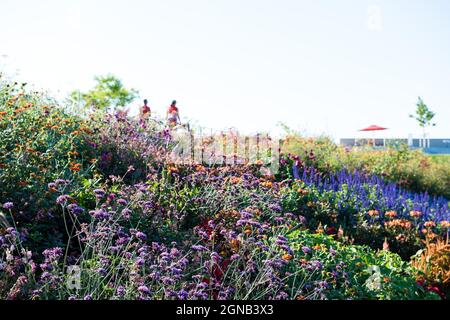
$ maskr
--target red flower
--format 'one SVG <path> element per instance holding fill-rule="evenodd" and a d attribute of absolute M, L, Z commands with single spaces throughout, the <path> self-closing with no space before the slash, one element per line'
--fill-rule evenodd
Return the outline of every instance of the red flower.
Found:
<path fill-rule="evenodd" d="M 427 290 L 431 292 L 433 292 L 437 294 L 443 299 L 445 299 L 445 294 L 436 286 L 432 286 L 430 285 L 426 287 L 426 291 Z"/>

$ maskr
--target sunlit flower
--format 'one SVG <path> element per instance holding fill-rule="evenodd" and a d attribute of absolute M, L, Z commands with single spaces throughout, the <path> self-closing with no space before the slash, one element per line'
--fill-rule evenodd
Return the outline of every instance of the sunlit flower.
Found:
<path fill-rule="evenodd" d="M 379 211 L 375 210 L 369 210 L 368 213 L 369 216 L 372 217 L 378 217 L 379 215 Z"/>
<path fill-rule="evenodd" d="M 424 226 L 427 228 L 431 228 L 436 226 L 436 223 L 432 221 L 428 221 L 424 223 Z"/>
<path fill-rule="evenodd" d="M 293 256 L 289 254 L 284 254 L 282 257 L 283 260 L 288 261 L 292 260 Z"/>
<path fill-rule="evenodd" d="M 385 213 L 385 216 L 389 218 L 395 218 L 397 215 L 398 214 L 394 211 L 389 211 Z"/>

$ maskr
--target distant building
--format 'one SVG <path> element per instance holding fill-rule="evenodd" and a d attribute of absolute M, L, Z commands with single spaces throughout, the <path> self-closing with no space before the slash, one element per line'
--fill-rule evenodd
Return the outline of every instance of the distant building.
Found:
<path fill-rule="evenodd" d="M 410 137 L 407 139 L 375 139 L 375 147 L 391 146 L 403 144 L 409 145 L 408 146 L 413 149 L 423 149 L 425 153 L 434 154 L 450 154 L 450 139 L 414 139 Z M 362 146 L 369 144 L 374 139 L 364 139 L 348 138 L 340 139 L 340 144 L 347 147 Z"/>

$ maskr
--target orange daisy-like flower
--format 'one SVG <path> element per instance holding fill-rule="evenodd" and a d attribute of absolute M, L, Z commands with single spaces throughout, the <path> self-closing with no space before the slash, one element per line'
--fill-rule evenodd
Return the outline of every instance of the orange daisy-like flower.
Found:
<path fill-rule="evenodd" d="M 171 167 L 168 168 L 168 173 L 170 174 L 175 173 L 179 173 L 179 169 L 176 167 L 171 166 Z"/>
<path fill-rule="evenodd" d="M 260 184 L 262 187 L 271 188 L 272 188 L 273 184 L 271 181 L 263 181 L 265 182 L 261 182 Z"/>
<path fill-rule="evenodd" d="M 405 229 L 409 229 L 412 227 L 412 223 L 410 221 L 402 219 L 394 219 L 396 220 L 389 221 L 385 223 L 385 226 L 389 228 L 396 227 L 404 228 Z"/>
<path fill-rule="evenodd" d="M 283 260 L 288 261 L 292 260 L 293 256 L 292 258 L 292 255 L 288 254 L 284 254 L 282 257 Z"/>
<path fill-rule="evenodd" d="M 446 228 L 450 228 L 450 222 L 448 221 L 441 221 L 440 223 L 441 227 Z"/>
<path fill-rule="evenodd" d="M 69 169 L 72 171 L 77 172 L 81 171 L 81 169 L 82 165 L 79 163 L 71 163 L 71 165 Z"/>
<path fill-rule="evenodd" d="M 195 170 L 198 172 L 204 172 L 206 170 L 204 166 L 202 165 L 197 165 Z"/>
<path fill-rule="evenodd" d="M 419 211 L 411 211 L 410 214 L 411 217 L 416 218 L 418 218 L 423 214 Z"/>
<path fill-rule="evenodd" d="M 307 190 L 300 188 L 296 191 L 300 194 L 303 195 L 307 195 L 309 192 Z"/>
<path fill-rule="evenodd" d="M 371 217 L 375 217 L 379 216 L 379 211 L 375 210 L 370 210 L 369 212 L 368 210 L 368 215 Z"/>
<path fill-rule="evenodd" d="M 424 223 L 424 226 L 427 228 L 431 228 L 436 226 L 436 223 L 433 221 L 428 221 Z"/>
<path fill-rule="evenodd" d="M 238 184 L 242 182 L 242 178 L 238 177 L 231 177 L 230 180 L 231 183 L 234 184 Z"/>
<path fill-rule="evenodd" d="M 389 211 L 385 213 L 385 216 L 389 218 L 395 218 L 397 215 L 398 214 L 394 211 Z"/>

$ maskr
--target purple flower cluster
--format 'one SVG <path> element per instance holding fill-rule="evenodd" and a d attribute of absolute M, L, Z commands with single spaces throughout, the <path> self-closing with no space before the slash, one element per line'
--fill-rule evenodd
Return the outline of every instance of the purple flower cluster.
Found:
<path fill-rule="evenodd" d="M 399 217 L 408 217 L 411 211 L 418 211 L 422 213 L 420 219 L 423 221 L 432 220 L 437 221 L 448 220 L 450 217 L 450 210 L 448 200 L 442 197 L 433 197 L 426 193 L 416 193 L 404 190 L 394 183 L 388 182 L 378 176 L 365 174 L 358 171 L 352 173 L 344 170 L 334 174 L 332 173 L 325 175 L 312 167 L 299 169 L 295 164 L 293 167 L 293 174 L 294 178 L 302 181 L 307 185 L 318 189 L 318 194 L 327 193 L 329 201 L 335 204 L 339 212 L 345 212 L 352 211 L 365 212 L 369 210 L 376 210 L 380 212 L 380 217 L 383 218 L 385 212 L 393 210 L 399 214 Z"/>

